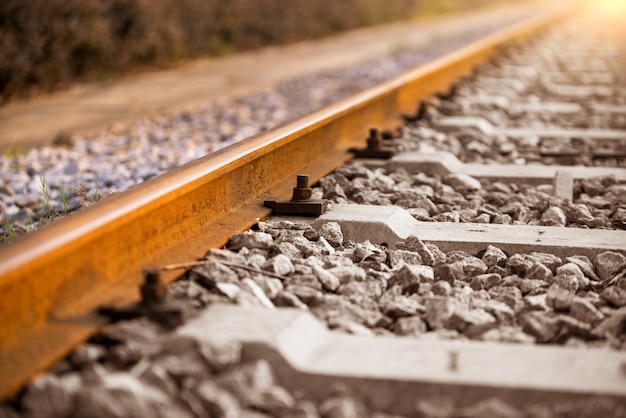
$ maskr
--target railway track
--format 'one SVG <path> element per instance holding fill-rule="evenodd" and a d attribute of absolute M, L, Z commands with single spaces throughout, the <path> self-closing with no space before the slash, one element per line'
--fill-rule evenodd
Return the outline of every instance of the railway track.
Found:
<path fill-rule="evenodd" d="M 104 326 L 98 347 L 129 347 L 127 334 L 155 328 L 142 319 L 106 326 L 109 321 L 145 316 L 177 328 L 152 344 L 194 365 L 194 343 L 216 352 L 205 356 L 214 375 L 236 362 L 235 352 L 254 364 L 253 375 L 268 362 L 282 387 L 301 390 L 315 400 L 333 399 L 344 408 L 364 408 L 409 416 L 489 416 L 551 416 L 574 413 L 626 415 L 626 380 L 624 351 L 626 223 L 624 147 L 626 143 L 624 57 L 612 25 L 602 28 L 570 5 L 514 27 L 297 122 L 240 143 L 160 177 L 42 230 L 0 251 L 0 318 L 0 391 L 5 397 Z M 72 364 L 85 371 L 107 361 L 164 391 L 170 380 L 144 376 L 164 355 L 147 350 L 149 361 L 122 354 L 106 354 L 93 343 L 57 368 Z M 71 390 L 48 379 L 21 395 L 24 408 L 34 408 L 51 387 Z M 184 386 L 204 408 L 223 408 L 225 404 Z M 244 401 L 276 417 L 278 395 L 271 391 L 273 402 Z M 172 283 L 166 301 L 160 301 L 166 285 L 191 268 L 185 279 Z M 529 36 L 558 22 L 559 28 L 526 40 Z M 97 366 L 103 383 L 89 389 L 104 390 L 109 379 Z M 166 375 L 184 367 L 165 362 Z M 301 217 L 303 211 L 323 211 L 319 217 Z M 280 406 L 300 411 L 294 399 Z M 343 334 L 330 332 L 312 314 Z M 600 56 L 582 60 L 601 46 Z M 408 123 L 398 129 L 401 114 Z M 195 293 L 193 303 L 181 298 Z"/>

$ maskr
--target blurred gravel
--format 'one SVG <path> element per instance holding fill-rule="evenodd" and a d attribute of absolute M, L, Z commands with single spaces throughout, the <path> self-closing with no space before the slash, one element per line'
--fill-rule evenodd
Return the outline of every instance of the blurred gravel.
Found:
<path fill-rule="evenodd" d="M 129 127 L 113 126 L 95 137 L 85 138 L 58 137 L 58 146 L 34 148 L 21 156 L 0 156 L 0 226 L 9 221 L 13 234 L 36 228 L 41 218 L 87 206 L 105 196 L 125 190 L 134 185 L 236 142 L 300 117 L 370 87 L 507 25 L 509 21 L 502 21 L 495 25 L 472 29 L 460 36 L 439 39 L 431 45 L 418 49 L 401 49 L 380 58 L 349 67 L 309 75 L 279 83 L 273 88 L 263 89 L 245 96 L 225 98 L 208 103 L 193 110 L 137 121 Z M 47 183 L 49 208 L 42 203 L 41 177 Z M 67 207 L 62 204 L 61 191 L 67 196 Z M 3 225 L 0 235 L 7 235 L 7 225 Z"/>
<path fill-rule="evenodd" d="M 194 268 L 186 279 L 172 283 L 165 303 L 186 305 L 191 315 L 216 302 L 266 308 L 291 307 L 310 312 L 334 331 L 365 336 L 399 336 L 427 340 L 472 340 L 526 344 L 554 344 L 603 350 L 626 350 L 626 256 L 606 251 L 592 260 L 578 255 L 564 259 L 545 253 L 508 254 L 491 245 L 476 255 L 454 250 L 446 253 L 412 235 L 392 248 L 345 240 L 338 224 L 330 223 L 316 230 L 306 223 L 261 222 L 257 231 L 244 232 L 232 237 L 227 249 L 208 251 L 206 265 Z M 329 383 L 328 396 L 322 400 L 281 385 L 267 360 L 242 361 L 240 344 L 231 342 L 218 345 L 207 343 L 203 335 L 182 337 L 173 329 L 145 317 L 113 323 L 0 408 L 0 416 L 113 417 L 141 416 L 220 417 L 384 418 L 392 416 L 371 410 L 367 401 L 342 385 Z M 578 402 L 557 404 L 534 404 L 521 409 L 496 398 L 485 398 L 466 406 L 451 398 L 422 398 L 416 393 L 413 417 L 620 417 L 626 412 L 616 399 L 585 397 Z"/>

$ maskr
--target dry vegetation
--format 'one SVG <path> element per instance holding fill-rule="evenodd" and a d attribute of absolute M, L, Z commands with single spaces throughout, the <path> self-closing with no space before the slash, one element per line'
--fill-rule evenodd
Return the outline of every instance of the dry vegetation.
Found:
<path fill-rule="evenodd" d="M 206 55 L 214 55 L 271 44 L 284 43 L 323 36 L 345 30 L 406 17 L 428 8 L 453 7 L 458 4 L 472 7 L 479 3 L 492 2 L 496 0 L 314 0 L 27 0 L 2 0 L 0 4 L 0 104 L 11 98 L 56 89 L 77 81 L 102 80 L 118 74 L 144 68 L 166 66 L 183 59 Z"/>

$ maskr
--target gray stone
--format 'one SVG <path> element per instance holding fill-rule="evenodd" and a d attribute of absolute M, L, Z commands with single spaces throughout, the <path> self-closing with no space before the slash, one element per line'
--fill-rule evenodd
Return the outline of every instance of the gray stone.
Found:
<path fill-rule="evenodd" d="M 475 290 L 484 290 L 482 289 L 488 290 L 495 286 L 499 286 L 502 282 L 502 278 L 500 275 L 493 273 L 488 273 L 486 274 L 480 274 L 472 278 L 470 283 L 470 287 Z"/>
<path fill-rule="evenodd" d="M 353 396 L 349 395 L 340 395 L 331 397 L 322 402 L 318 409 L 319 414 L 323 418 L 360 418 L 368 416 L 367 408 L 365 406 L 362 402 Z"/>
<path fill-rule="evenodd" d="M 341 283 L 339 278 L 329 271 L 317 265 L 311 265 L 313 272 L 315 276 L 319 281 L 325 290 L 333 292 L 336 291 L 340 284 Z"/>
<path fill-rule="evenodd" d="M 214 286 L 217 291 L 228 298 L 231 302 L 236 302 L 238 298 L 242 291 L 240 285 L 235 283 L 227 283 L 218 282 Z"/>
<path fill-rule="evenodd" d="M 306 310 L 308 309 L 308 306 L 298 297 L 293 293 L 288 291 L 283 291 L 276 296 L 272 300 L 275 306 L 280 307 L 291 307 Z"/>
<path fill-rule="evenodd" d="M 192 417 L 191 413 L 178 404 L 169 396 L 157 388 L 144 384 L 130 373 L 112 373 L 104 376 L 100 385 L 83 387 L 76 395 L 75 401 L 72 410 L 74 416 L 89 417 L 99 416 L 104 417 L 125 417 L 136 416 L 169 417 L 173 416 Z"/>
<path fill-rule="evenodd" d="M 407 336 L 418 336 L 423 334 L 427 332 L 427 325 L 423 319 L 418 316 L 407 316 L 405 317 L 401 317 L 396 320 L 392 328 L 393 332 L 398 335 Z"/>
<path fill-rule="evenodd" d="M 555 316 L 561 326 L 561 332 L 560 339 L 567 337 L 580 337 L 586 340 L 593 339 L 592 330 L 592 326 L 589 324 L 581 321 L 569 315 L 561 314 Z"/>
<path fill-rule="evenodd" d="M 452 293 L 452 288 L 451 284 L 447 281 L 443 280 L 439 280 L 435 282 L 434 282 L 431 288 L 431 290 L 434 295 L 441 296 L 450 296 Z"/>
<path fill-rule="evenodd" d="M 468 175 L 464 174 L 449 174 L 443 178 L 443 182 L 451 186 L 455 189 L 459 189 L 462 191 L 476 191 L 482 188 L 480 181 Z"/>
<path fill-rule="evenodd" d="M 507 259 L 505 266 L 506 268 L 511 274 L 515 274 L 521 277 L 525 277 L 527 273 L 531 269 L 535 262 L 531 257 L 525 254 L 515 254 Z"/>
<path fill-rule="evenodd" d="M 282 281 L 280 279 L 271 277 L 264 276 L 259 274 L 251 275 L 251 279 L 262 289 L 265 294 L 270 299 L 274 298 L 284 290 L 284 286 Z"/>
<path fill-rule="evenodd" d="M 293 260 L 302 256 L 302 252 L 293 244 L 287 241 L 283 241 L 277 244 L 273 244 L 269 249 L 270 254 L 273 256 L 277 254 L 277 253 L 282 254 Z"/>
<path fill-rule="evenodd" d="M 364 281 L 366 278 L 366 274 L 365 270 L 360 267 L 352 265 L 347 266 L 340 266 L 334 267 L 328 270 L 328 271 L 339 279 L 340 283 L 344 284 L 353 281 Z"/>
<path fill-rule="evenodd" d="M 239 283 L 239 276 L 232 269 L 218 261 L 214 261 L 202 266 L 194 267 L 190 274 L 190 278 L 196 281 L 203 286 L 210 289 L 216 285 L 216 283 Z"/>
<path fill-rule="evenodd" d="M 375 335 L 373 331 L 369 328 L 365 326 L 361 323 L 347 316 L 340 315 L 329 317 L 327 320 L 328 327 L 332 330 L 338 330 L 349 334 L 361 336 L 374 337 Z"/>
<path fill-rule="evenodd" d="M 169 337 L 162 342 L 159 352 L 154 359 L 153 364 L 165 369 L 170 376 L 180 381 L 185 378 L 190 377 L 202 377 L 210 374 L 209 365 L 206 360 L 207 354 L 211 354 L 208 347 L 205 342 L 205 336 L 199 335 L 194 338 L 174 336 Z M 221 359 L 215 359 L 216 369 L 223 369 L 222 361 L 227 362 L 227 365 L 234 363 L 233 357 L 238 360 L 240 350 L 237 350 L 229 356 L 223 353 L 224 349 L 222 349 Z M 239 345 L 234 345 L 235 348 L 239 348 Z"/>
<path fill-rule="evenodd" d="M 209 380 L 202 380 L 194 387 L 188 388 L 193 391 L 202 405 L 204 412 L 212 417 L 229 418 L 240 418 L 242 407 L 236 396 L 221 387 L 213 381 Z"/>
<path fill-rule="evenodd" d="M 576 264 L 584 274 L 588 278 L 595 281 L 601 281 L 594 271 L 593 265 L 589 259 L 585 256 L 572 256 L 565 259 L 566 262 Z"/>
<path fill-rule="evenodd" d="M 559 320 L 544 313 L 535 311 L 531 311 L 523 314 L 518 317 L 518 322 L 524 332 L 536 338 L 537 342 L 544 343 L 550 342 L 554 340 L 558 334 L 561 328 Z"/>
<path fill-rule="evenodd" d="M 265 360 L 257 360 L 250 362 L 241 364 L 226 372 L 219 375 L 215 381 L 218 385 L 226 389 L 236 395 L 243 405 L 247 406 L 251 405 L 265 393 L 269 392 L 275 384 L 274 376 L 270 364 Z"/>
<path fill-rule="evenodd" d="M 315 243 L 314 243 L 318 250 L 318 253 L 322 255 L 328 255 L 332 254 L 336 251 L 335 250 L 331 244 L 329 244 L 327 240 L 323 237 L 319 237 Z"/>
<path fill-rule="evenodd" d="M 626 290 L 623 289 L 616 286 L 609 286 L 601 292 L 600 296 L 605 300 L 611 305 L 617 307 L 622 307 L 626 306 Z"/>
<path fill-rule="evenodd" d="M 606 251 L 597 255 L 593 262 L 597 273 L 601 280 L 608 281 L 622 269 L 626 267 L 626 256 L 622 255 L 622 254 L 610 251 Z"/>
<path fill-rule="evenodd" d="M 334 247 L 338 247 L 343 245 L 344 237 L 339 224 L 335 222 L 328 222 L 323 224 L 320 228 L 319 232 L 321 236 L 325 238 L 328 243 Z"/>
<path fill-rule="evenodd" d="M 590 212 L 588 207 L 584 204 L 580 203 L 581 204 L 573 204 L 569 205 L 566 209 L 566 214 L 567 218 L 570 223 L 574 223 L 591 226 L 596 219 Z"/>
<path fill-rule="evenodd" d="M 165 368 L 158 364 L 151 364 L 144 372 L 139 375 L 140 380 L 166 393 L 173 394 L 178 391 L 177 383 L 169 374 Z"/>
<path fill-rule="evenodd" d="M 489 293 L 494 299 L 502 302 L 506 304 L 510 307 L 515 311 L 521 306 L 523 305 L 522 299 L 522 295 L 521 291 L 517 287 L 507 286 L 503 286 L 495 286 L 490 289 Z"/>
<path fill-rule="evenodd" d="M 323 248 L 319 245 L 314 242 L 309 241 L 307 238 L 298 235 L 289 240 L 296 248 L 302 252 L 303 257 L 316 256 L 321 256 Z"/>
<path fill-rule="evenodd" d="M 236 234 L 229 239 L 228 248 L 235 251 L 245 247 L 249 249 L 255 248 L 264 249 L 268 249 L 273 243 L 273 239 L 271 235 L 264 232 L 247 231 Z"/>
<path fill-rule="evenodd" d="M 555 310 L 560 311 L 565 311 L 569 310 L 574 298 L 574 294 L 572 291 L 560 286 L 559 284 L 555 283 L 549 287 L 545 298 L 545 302 L 547 306 Z"/>
<path fill-rule="evenodd" d="M 579 289 L 585 289 L 588 287 L 589 281 L 584 275 L 578 266 L 573 263 L 567 263 L 557 269 L 557 273 L 553 280 L 554 283 L 556 283 L 565 288 L 575 292 Z"/>
<path fill-rule="evenodd" d="M 469 336 L 474 334 L 481 333 L 496 325 L 496 318 L 481 308 L 471 309 L 460 308 L 462 309 L 455 309 L 451 316 L 445 323 L 445 327 L 456 330 Z"/>
<path fill-rule="evenodd" d="M 365 261 L 375 261 L 381 263 L 386 262 L 387 256 L 385 252 L 380 248 L 372 244 L 368 241 L 356 244 L 353 253 L 353 261 L 359 263 Z"/>
<path fill-rule="evenodd" d="M 483 263 L 488 267 L 491 267 L 497 265 L 504 265 L 504 263 L 507 259 L 507 255 L 500 249 L 494 246 L 489 245 L 486 250 L 482 258 Z"/>
<path fill-rule="evenodd" d="M 422 258 L 417 252 L 405 250 L 390 250 L 388 257 L 388 261 L 391 267 L 395 269 L 395 268 L 399 267 L 402 263 L 407 264 L 413 264 L 417 265 L 422 264 Z"/>
<path fill-rule="evenodd" d="M 462 262 L 455 262 L 450 264 L 444 263 L 435 264 L 433 268 L 434 279 L 438 281 L 445 281 L 453 285 L 458 281 L 465 279 L 465 274 Z"/>
<path fill-rule="evenodd" d="M 382 313 L 393 319 L 402 317 L 413 316 L 425 312 L 426 308 L 421 303 L 414 299 L 400 295 L 394 295 L 390 292 L 388 292 L 379 300 L 379 308 Z"/>
<path fill-rule="evenodd" d="M 536 280 L 546 282 L 551 282 L 553 277 L 552 271 L 542 263 L 535 263 L 528 271 L 525 277 L 531 280 Z"/>
<path fill-rule="evenodd" d="M 479 299 L 473 298 L 471 302 L 471 309 L 481 309 L 495 317 L 499 324 L 507 324 L 512 323 L 515 313 L 508 305 L 502 302 L 494 300 L 488 299 Z"/>
<path fill-rule="evenodd" d="M 297 273 L 292 275 L 285 281 L 285 285 L 292 285 L 307 286 L 317 290 L 322 290 L 322 285 L 315 274 L 313 274 L 312 267 L 310 273 Z"/>
<path fill-rule="evenodd" d="M 114 341 L 121 343 L 143 344 L 153 346 L 153 342 L 164 333 L 159 325 L 144 317 L 133 320 L 127 320 L 118 322 L 113 326 L 102 331 L 104 336 Z"/>
<path fill-rule="evenodd" d="M 411 235 L 403 241 L 397 243 L 396 246 L 398 249 L 402 249 L 415 252 L 419 254 L 423 262 L 427 265 L 432 266 L 435 262 L 435 257 L 429 247 L 425 244 L 415 235 Z"/>
<path fill-rule="evenodd" d="M 527 417 L 525 413 L 498 398 L 488 398 L 470 406 L 458 409 L 455 412 L 455 416 L 467 418 L 482 418 L 486 417 L 503 418 L 522 418 Z"/>
<path fill-rule="evenodd" d="M 304 285 L 287 285 L 284 293 L 290 293 L 296 296 L 303 302 L 308 305 L 309 304 L 317 299 L 322 296 L 323 293 L 320 291 L 311 287 Z"/>
<path fill-rule="evenodd" d="M 469 257 L 459 262 L 463 265 L 463 271 L 469 276 L 474 276 L 482 274 L 486 272 L 488 268 L 486 264 L 478 258 L 474 257 Z"/>
<path fill-rule="evenodd" d="M 580 321 L 591 324 L 595 324 L 599 322 L 604 319 L 604 315 L 590 302 L 587 299 L 579 297 L 574 297 L 571 303 L 570 308 L 570 312 L 571 316 Z"/>
<path fill-rule="evenodd" d="M 262 266 L 263 270 L 275 273 L 282 276 L 287 276 L 295 271 L 294 266 L 290 259 L 285 254 L 279 254 L 267 260 L 265 264 Z"/>
<path fill-rule="evenodd" d="M 567 219 L 565 214 L 561 208 L 557 206 L 550 206 L 542 215 L 541 220 L 541 224 L 547 226 L 566 227 Z"/>
<path fill-rule="evenodd" d="M 452 316 L 458 307 L 458 302 L 452 297 L 436 297 L 428 300 L 426 304 L 426 320 L 430 328 L 434 330 L 445 328 L 446 323 Z"/>
<path fill-rule="evenodd" d="M 21 404 L 27 416 L 40 417 L 64 417 L 71 414 L 76 394 L 79 392 L 83 385 L 82 377 L 77 373 L 72 373 L 62 376 L 57 376 L 53 374 L 47 374 L 39 378 L 29 385 L 22 399 Z"/>
<path fill-rule="evenodd" d="M 444 212 L 437 215 L 433 217 L 433 221 L 434 220 L 438 222 L 444 222 L 459 223 L 461 220 L 460 214 L 457 212 L 452 211 L 448 212 Z"/>
<path fill-rule="evenodd" d="M 547 288 L 547 284 L 544 282 L 523 278 L 520 282 L 518 286 L 523 295 L 536 292 L 543 288 Z"/>
<path fill-rule="evenodd" d="M 626 307 L 623 307 L 612 313 L 612 315 L 606 318 L 597 325 L 593 331 L 594 335 L 600 338 L 606 338 L 607 335 L 614 338 L 618 338 L 626 334 Z"/>
<path fill-rule="evenodd" d="M 296 399 L 286 389 L 278 385 L 274 385 L 268 391 L 259 391 L 257 396 L 251 399 L 249 407 L 257 411 L 261 411 L 265 412 L 271 416 L 283 416 L 283 411 L 288 411 L 296 405 Z"/>
<path fill-rule="evenodd" d="M 530 335 L 525 333 L 516 327 L 508 326 L 501 326 L 489 329 L 481 334 L 478 338 L 483 341 L 503 342 L 507 343 L 528 344 L 533 344 L 536 342 L 535 338 Z"/>
<path fill-rule="evenodd" d="M 417 292 L 421 283 L 432 283 L 434 280 L 434 272 L 432 267 L 421 265 L 416 265 L 404 264 L 400 269 L 392 275 L 388 282 L 388 287 L 399 286 L 403 289 L 404 292 L 413 293 Z"/>
<path fill-rule="evenodd" d="M 72 364 L 79 368 L 86 367 L 103 358 L 106 354 L 106 349 L 103 345 L 86 343 L 79 347 L 73 352 L 71 356 L 71 360 Z"/>
<path fill-rule="evenodd" d="M 275 307 L 266 294 L 263 290 L 256 282 L 249 278 L 243 278 L 241 281 L 241 285 L 242 289 L 249 291 L 259 302 L 263 306 L 270 309 L 274 309 Z"/>
<path fill-rule="evenodd" d="M 537 310 L 544 311 L 549 309 L 546 301 L 547 297 L 547 292 L 542 294 L 534 295 L 528 295 L 524 296 L 524 300 L 526 307 L 530 310 Z"/>
<path fill-rule="evenodd" d="M 552 273 L 555 274 L 558 267 L 559 267 L 563 264 L 563 260 L 559 257 L 555 255 L 548 253 L 531 252 L 527 255 L 536 263 L 540 263 L 549 268 Z"/>

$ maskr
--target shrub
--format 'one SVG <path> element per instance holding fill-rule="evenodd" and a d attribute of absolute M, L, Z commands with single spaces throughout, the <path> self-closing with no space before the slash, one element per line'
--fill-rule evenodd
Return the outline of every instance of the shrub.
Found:
<path fill-rule="evenodd" d="M 77 81 L 97 80 L 139 68 L 170 65 L 178 60 L 208 54 L 216 54 L 319 37 L 362 26 L 384 22 L 409 16 L 435 0 L 167 0 L 1 0 L 0 5 L 0 103 L 14 96 L 24 96 L 37 91 L 49 91 Z M 466 6 L 495 0 L 465 0 Z"/>

